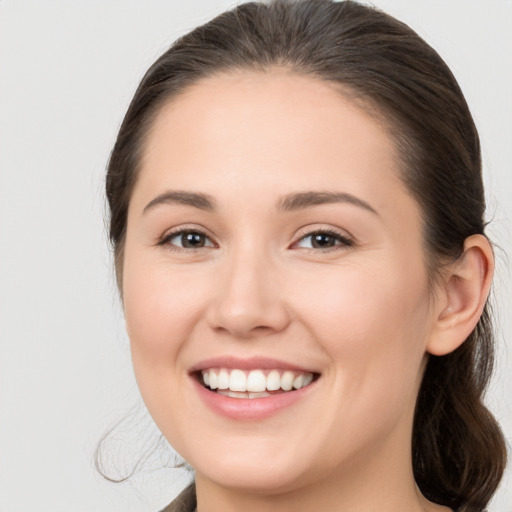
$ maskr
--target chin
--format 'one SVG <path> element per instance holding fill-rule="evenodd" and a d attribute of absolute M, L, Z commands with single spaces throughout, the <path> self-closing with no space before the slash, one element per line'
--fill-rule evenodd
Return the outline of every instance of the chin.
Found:
<path fill-rule="evenodd" d="M 199 464 L 195 467 L 197 478 L 202 478 L 212 481 L 218 486 L 256 494 L 277 494 L 289 491 L 302 484 L 306 474 L 297 458 L 273 456 L 262 457 L 261 453 L 257 456 L 253 453 L 247 451 L 214 456 L 215 459 L 198 455 Z"/>
<path fill-rule="evenodd" d="M 196 472 L 196 474 L 201 474 L 202 477 L 212 481 L 218 486 L 235 490 L 245 493 L 265 495 L 274 495 L 288 492 L 299 486 L 302 479 L 296 474 L 281 469 L 275 468 L 247 467 L 247 463 L 244 467 L 226 467 L 220 468 L 213 474 L 204 474 Z"/>

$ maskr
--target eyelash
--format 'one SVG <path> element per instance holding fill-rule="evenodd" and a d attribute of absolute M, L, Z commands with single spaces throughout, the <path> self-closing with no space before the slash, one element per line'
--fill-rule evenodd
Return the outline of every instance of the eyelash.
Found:
<path fill-rule="evenodd" d="M 182 228 L 170 232 L 163 237 L 158 243 L 158 245 L 168 245 L 170 250 L 177 251 L 195 251 L 206 248 L 205 247 L 193 248 L 189 248 L 181 247 L 171 244 L 170 241 L 174 238 L 188 234 L 196 234 L 206 238 L 211 241 L 210 237 L 202 231 L 198 229 L 188 228 Z M 210 246 L 206 246 L 207 249 Z"/>
<path fill-rule="evenodd" d="M 292 245 L 296 245 L 302 241 L 308 238 L 312 237 L 316 235 L 322 235 L 327 236 L 333 238 L 335 242 L 334 246 L 322 249 L 318 248 L 306 248 L 307 250 L 314 251 L 328 252 L 338 250 L 344 248 L 348 248 L 354 246 L 354 240 L 343 234 L 335 230 L 331 229 L 317 229 L 310 231 L 304 232 L 299 234 L 299 239 Z"/>
<path fill-rule="evenodd" d="M 200 229 L 186 228 L 181 228 L 167 234 L 156 244 L 162 246 L 167 245 L 170 250 L 175 251 L 197 251 L 204 249 L 215 248 L 216 244 Z M 291 245 L 295 246 L 305 239 L 318 235 L 323 235 L 333 238 L 335 245 L 327 248 L 303 248 L 308 251 L 315 252 L 329 252 L 345 248 L 349 248 L 355 245 L 354 240 L 333 229 L 318 229 L 310 231 L 301 232 L 297 241 Z M 195 248 L 191 247 L 180 247 L 170 243 L 172 239 L 187 234 L 194 234 L 199 235 L 210 241 L 212 245 Z"/>

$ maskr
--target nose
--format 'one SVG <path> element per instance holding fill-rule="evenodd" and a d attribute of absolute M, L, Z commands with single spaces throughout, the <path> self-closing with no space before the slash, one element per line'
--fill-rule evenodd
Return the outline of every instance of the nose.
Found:
<path fill-rule="evenodd" d="M 279 274 L 278 269 L 271 263 L 270 259 L 252 252 L 252 254 L 241 253 L 224 262 L 224 268 L 219 272 L 218 289 L 212 294 L 213 298 L 206 313 L 207 321 L 211 328 L 217 331 L 228 333 L 239 338 L 248 338 L 276 333 L 285 329 L 290 321 L 290 316 L 286 305 L 285 294 Z"/>

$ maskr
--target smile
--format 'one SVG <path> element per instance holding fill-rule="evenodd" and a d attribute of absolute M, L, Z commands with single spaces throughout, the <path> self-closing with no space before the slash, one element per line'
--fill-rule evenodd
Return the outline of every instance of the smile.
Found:
<path fill-rule="evenodd" d="M 293 407 L 300 407 L 300 404 L 309 403 L 308 398 L 318 388 L 321 375 L 316 369 L 299 366 L 287 361 L 265 357 L 238 358 L 227 355 L 201 361 L 189 369 L 189 375 L 197 396 L 204 405 L 216 414 L 229 420 L 244 421 L 262 421 Z"/>
<path fill-rule="evenodd" d="M 233 398 L 250 399 L 263 398 L 298 390 L 307 386 L 313 381 L 314 377 L 313 373 L 307 372 L 272 369 L 257 369 L 248 371 L 240 369 L 210 368 L 201 371 L 202 382 L 205 388 L 214 391 L 218 394 Z"/>

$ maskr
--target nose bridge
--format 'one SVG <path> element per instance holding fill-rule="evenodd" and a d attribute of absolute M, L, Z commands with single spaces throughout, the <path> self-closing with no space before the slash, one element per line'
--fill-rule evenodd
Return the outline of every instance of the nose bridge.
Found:
<path fill-rule="evenodd" d="M 209 319 L 213 328 L 227 331 L 236 336 L 245 337 L 255 333 L 264 331 L 268 333 L 281 330 L 288 324 L 288 316 L 277 278 L 278 271 L 276 259 L 272 257 L 271 251 L 262 244 L 254 243 L 254 240 L 244 240 L 228 249 L 219 277 L 218 288 L 211 305 Z"/>
<path fill-rule="evenodd" d="M 257 306 L 263 310 L 265 305 L 278 300 L 276 286 L 276 263 L 275 259 L 266 247 L 257 246 L 258 244 L 249 243 L 233 252 L 226 273 L 226 299 L 230 297 L 241 310 L 244 304 L 253 303 L 253 307 Z"/>

